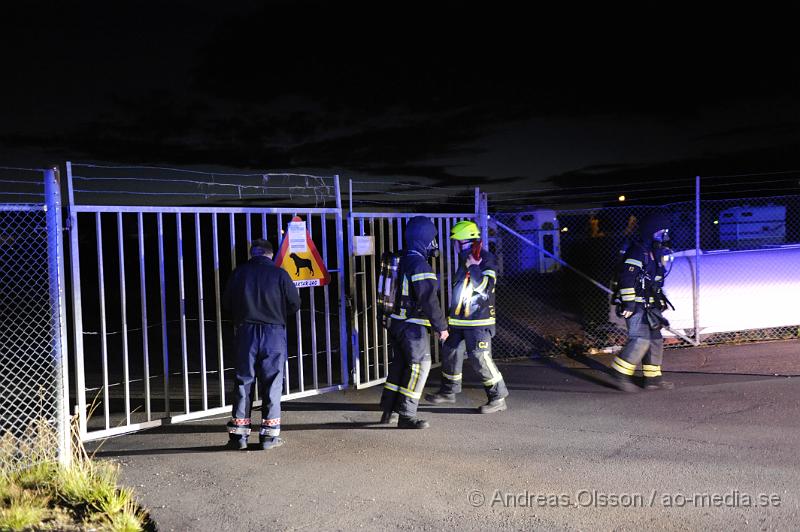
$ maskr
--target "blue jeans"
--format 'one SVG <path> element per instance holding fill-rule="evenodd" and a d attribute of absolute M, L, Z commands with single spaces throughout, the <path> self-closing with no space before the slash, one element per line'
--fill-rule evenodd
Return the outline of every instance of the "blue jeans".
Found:
<path fill-rule="evenodd" d="M 248 426 L 252 404 L 251 392 L 257 376 L 259 384 L 259 393 L 262 399 L 262 434 L 269 436 L 276 436 L 280 433 L 281 401 L 284 367 L 288 356 L 286 332 L 284 325 L 243 323 L 236 328 L 236 373 L 232 417 L 236 420 L 248 420 Z"/>

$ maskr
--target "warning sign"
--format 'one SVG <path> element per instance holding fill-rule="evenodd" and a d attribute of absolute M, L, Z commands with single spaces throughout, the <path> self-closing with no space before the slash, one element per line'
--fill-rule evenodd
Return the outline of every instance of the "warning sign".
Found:
<path fill-rule="evenodd" d="M 288 229 L 282 242 L 277 257 L 275 261 L 276 265 L 287 271 L 297 287 L 326 286 L 330 281 L 330 275 L 322 260 L 306 227 L 306 222 L 296 215 L 288 225 Z"/>

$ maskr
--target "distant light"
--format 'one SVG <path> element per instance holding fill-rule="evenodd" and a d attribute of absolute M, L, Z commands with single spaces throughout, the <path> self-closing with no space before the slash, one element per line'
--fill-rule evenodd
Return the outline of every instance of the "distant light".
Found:
<path fill-rule="evenodd" d="M 626 196 L 625 195 L 621 195 L 618 197 L 618 201 L 623 202 L 626 200 Z"/>
<path fill-rule="evenodd" d="M 562 232 L 568 232 L 568 226 L 567 228 L 566 226 L 562 228 L 561 231 Z"/>
<path fill-rule="evenodd" d="M 718 220 L 714 220 L 713 223 L 713 224 L 717 225 L 719 222 Z"/>

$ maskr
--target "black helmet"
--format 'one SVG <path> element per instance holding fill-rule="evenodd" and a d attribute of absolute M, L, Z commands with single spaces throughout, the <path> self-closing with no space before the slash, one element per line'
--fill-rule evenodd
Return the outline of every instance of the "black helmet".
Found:
<path fill-rule="evenodd" d="M 650 242 L 654 240 L 653 235 L 657 232 L 663 230 L 669 231 L 670 220 L 667 215 L 660 213 L 654 213 L 646 216 L 642 219 L 639 225 L 642 239 L 645 242 Z"/>

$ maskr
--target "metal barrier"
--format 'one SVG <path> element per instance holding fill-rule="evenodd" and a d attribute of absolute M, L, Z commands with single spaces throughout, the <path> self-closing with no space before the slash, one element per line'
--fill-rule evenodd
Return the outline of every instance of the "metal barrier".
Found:
<path fill-rule="evenodd" d="M 577 344 L 592 350 L 613 351 L 623 346 L 626 336 L 624 320 L 616 316 L 610 300 L 610 285 L 622 251 L 638 229 L 638 220 L 653 212 L 660 212 L 671 220 L 673 258 L 665 282 L 665 292 L 676 308 L 665 313 L 672 326 L 665 331 L 666 345 L 674 347 L 735 341 L 800 338 L 800 315 L 790 294 L 800 293 L 800 197 L 786 196 L 746 200 L 709 200 L 669 204 L 664 206 L 631 206 L 576 210 L 533 209 L 492 215 L 498 238 L 498 254 L 504 263 L 497 286 L 498 332 L 495 340 L 496 356 L 511 356 L 558 351 Z"/>
<path fill-rule="evenodd" d="M 407 221 L 414 216 L 427 216 L 432 220 L 438 231 L 437 237 L 441 252 L 438 258 L 433 260 L 433 268 L 438 277 L 440 288 L 439 293 L 441 305 L 446 315 L 452 293 L 451 278 L 457 268 L 458 259 L 449 241 L 450 228 L 458 221 L 477 218 L 474 213 L 449 214 L 435 213 L 404 214 L 381 213 L 351 213 L 348 219 L 348 247 L 350 259 L 350 293 L 353 365 L 353 382 L 357 388 L 364 388 L 384 383 L 387 375 L 389 360 L 389 348 L 388 333 L 381 325 L 375 304 L 376 298 L 377 278 L 381 255 L 385 252 L 403 249 L 403 230 Z M 431 334 L 432 363 L 439 364 L 439 344 Z"/>
<path fill-rule="evenodd" d="M 43 170 L 44 193 L 29 194 L 38 196 L 38 203 L 0 205 L 0 460 L 22 466 L 57 457 L 63 463 L 68 463 L 71 457 L 68 401 L 66 397 L 68 382 L 64 319 L 61 206 L 57 170 Z M 28 195 L 28 192 L 11 192 L 5 186 L 1 196 L 8 194 Z M 32 181 L 10 180 L 18 184 Z"/>
<path fill-rule="evenodd" d="M 247 260 L 250 241 L 258 237 L 281 241 L 287 224 L 294 215 L 301 215 L 316 241 L 333 280 L 328 286 L 300 288 L 302 306 L 295 323 L 288 323 L 289 353 L 285 376 L 284 399 L 298 398 L 348 387 L 346 324 L 344 308 L 343 227 L 340 208 L 283 208 L 127 206 L 75 205 L 72 187 L 72 167 L 68 164 L 70 203 L 69 215 L 77 410 L 83 440 L 91 440 L 159 425 L 230 411 L 225 392 L 232 382 L 231 325 L 222 315 L 221 296 L 225 281 L 237 264 Z"/>

